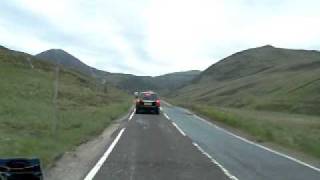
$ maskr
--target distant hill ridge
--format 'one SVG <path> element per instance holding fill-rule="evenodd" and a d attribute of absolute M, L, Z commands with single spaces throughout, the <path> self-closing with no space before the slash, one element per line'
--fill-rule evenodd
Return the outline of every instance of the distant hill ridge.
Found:
<path fill-rule="evenodd" d="M 85 64 L 80 60 L 72 55 L 63 50 L 59 49 L 52 49 L 43 52 L 35 56 L 38 58 L 45 61 L 48 61 L 55 64 L 59 64 L 67 68 L 72 69 L 95 78 L 100 82 L 110 83 L 119 88 L 130 92 L 142 90 L 154 90 L 162 92 L 163 94 L 175 89 L 181 86 L 190 81 L 201 72 L 197 70 L 193 70 L 184 72 L 180 72 L 172 73 L 160 76 L 153 77 L 149 76 L 137 76 L 129 74 L 111 73 L 95 69 Z"/>
<path fill-rule="evenodd" d="M 218 80 L 224 80 L 238 78 L 245 76 L 254 74 L 263 71 L 267 71 L 268 69 L 285 67 L 290 66 L 297 66 L 303 64 L 307 64 L 319 60 L 320 52 L 315 51 L 299 50 L 295 50 L 278 48 L 268 45 L 260 47 L 250 49 L 236 53 L 223 59 L 222 60 L 206 69 L 201 75 L 202 76 L 211 75 L 211 78 Z"/>

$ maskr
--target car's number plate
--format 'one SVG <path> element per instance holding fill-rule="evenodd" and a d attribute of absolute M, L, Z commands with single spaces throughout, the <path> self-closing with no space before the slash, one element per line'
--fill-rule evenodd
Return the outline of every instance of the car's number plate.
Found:
<path fill-rule="evenodd" d="M 144 103 L 144 105 L 149 106 L 153 105 L 151 104 L 153 103 Z"/>

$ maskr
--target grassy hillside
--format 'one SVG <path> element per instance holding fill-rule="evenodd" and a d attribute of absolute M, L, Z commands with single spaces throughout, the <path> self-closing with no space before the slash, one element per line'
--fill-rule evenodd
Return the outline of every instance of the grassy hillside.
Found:
<path fill-rule="evenodd" d="M 177 92 L 181 101 L 186 99 L 200 103 L 229 107 L 244 108 L 260 110 L 280 111 L 284 112 L 320 115 L 320 85 L 320 52 L 312 51 L 292 50 L 276 48 L 269 46 L 252 49 L 237 53 L 220 61 L 207 69 L 190 84 Z"/>
<path fill-rule="evenodd" d="M 315 51 L 295 50 L 276 48 L 269 46 L 265 46 L 240 52 L 230 56 L 211 66 L 192 81 L 192 82 L 175 93 L 171 95 L 171 99 L 175 102 L 210 118 L 241 130 L 252 135 L 259 141 L 273 142 L 289 148 L 304 152 L 313 156 L 320 158 L 320 66 L 320 52 Z"/>
<path fill-rule="evenodd" d="M 0 151 L 0 157 L 40 157 L 46 166 L 50 165 L 53 161 L 63 153 L 84 142 L 98 134 L 115 119 L 128 111 L 130 104 L 130 97 L 109 85 L 101 86 L 94 83 L 91 78 L 68 70 L 61 70 L 59 78 L 58 109 L 57 114 L 55 114 L 53 103 L 53 95 L 55 75 L 53 65 L 38 60 L 32 56 L 22 53 L 11 51 L 7 49 L 1 48 L 0 53 L 0 140 L 1 144 Z"/>

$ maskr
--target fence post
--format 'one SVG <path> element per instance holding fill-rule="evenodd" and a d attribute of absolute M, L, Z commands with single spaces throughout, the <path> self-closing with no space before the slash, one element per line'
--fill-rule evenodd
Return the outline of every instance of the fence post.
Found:
<path fill-rule="evenodd" d="M 53 135 L 55 135 L 57 130 L 57 126 L 59 118 L 58 109 L 58 99 L 59 83 L 59 77 L 60 69 L 58 65 L 57 65 L 55 69 L 55 73 L 54 88 L 53 102 L 54 110 L 53 126 L 52 131 Z"/>

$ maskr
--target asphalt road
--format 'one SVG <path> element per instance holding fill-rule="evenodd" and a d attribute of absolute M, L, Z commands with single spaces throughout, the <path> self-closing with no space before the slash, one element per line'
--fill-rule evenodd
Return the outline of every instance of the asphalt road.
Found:
<path fill-rule="evenodd" d="M 304 162 L 297 162 L 297 160 L 282 154 L 249 141 L 233 134 L 215 125 L 210 123 L 191 113 L 187 110 L 179 107 L 164 107 L 164 110 L 168 116 L 173 121 L 195 142 L 200 146 L 226 169 L 239 179 L 244 180 L 320 180 L 320 170 L 303 163 Z"/>
<path fill-rule="evenodd" d="M 226 179 L 257 180 L 320 180 L 320 170 L 281 154 L 265 148 L 252 142 L 245 140 L 198 117 L 186 110 L 178 107 L 170 106 L 164 106 L 162 115 L 142 114 L 132 114 L 123 128 L 118 130 L 118 135 L 107 149 L 105 154 L 91 171 L 84 180 L 151 180 L 203 180 L 212 179 L 222 180 Z"/>
<path fill-rule="evenodd" d="M 172 180 L 217 179 L 228 179 L 221 169 L 197 149 L 197 147 L 193 145 L 191 140 L 180 133 L 171 122 L 162 115 L 136 114 L 128 123 L 120 139 L 111 153 L 94 177 L 94 180 Z"/>

